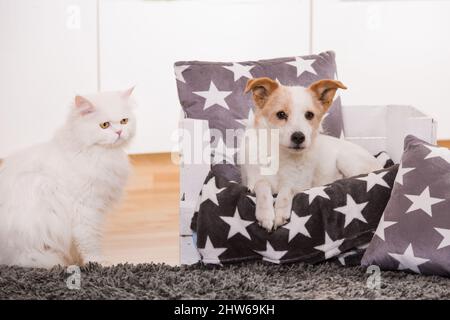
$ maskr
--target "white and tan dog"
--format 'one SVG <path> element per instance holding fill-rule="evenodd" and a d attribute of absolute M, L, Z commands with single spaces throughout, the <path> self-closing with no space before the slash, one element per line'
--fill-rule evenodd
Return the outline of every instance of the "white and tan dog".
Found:
<path fill-rule="evenodd" d="M 263 129 L 278 129 L 278 146 L 274 152 L 278 152 L 279 169 L 273 174 L 264 174 L 261 165 L 245 163 L 241 164 L 243 180 L 250 190 L 256 193 L 256 217 L 260 225 L 269 231 L 285 224 L 290 217 L 292 201 L 294 194 L 306 189 L 330 183 L 338 179 L 366 173 L 382 168 L 378 161 L 363 148 L 347 141 L 326 135 L 320 133 L 321 121 L 331 104 L 338 88 L 347 89 L 341 82 L 333 80 L 321 80 L 314 83 L 308 88 L 297 86 L 284 86 L 269 78 L 263 78 L 249 79 L 245 91 L 246 93 L 252 91 L 254 103 L 256 107 L 254 119 L 250 120 L 246 130 Z M 243 142 L 240 152 L 241 159 L 248 159 L 248 150 Z M 278 194 L 274 208 L 273 201 L 273 194 Z"/>

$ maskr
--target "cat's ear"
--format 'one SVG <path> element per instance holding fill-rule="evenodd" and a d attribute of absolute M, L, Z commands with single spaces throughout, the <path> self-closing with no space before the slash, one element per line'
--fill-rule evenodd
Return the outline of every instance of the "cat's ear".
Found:
<path fill-rule="evenodd" d="M 94 111 L 94 107 L 92 103 L 89 100 L 82 96 L 77 95 L 75 98 L 75 105 L 76 109 L 80 112 L 81 115 L 85 115 L 93 112 Z"/>
<path fill-rule="evenodd" d="M 122 97 L 125 98 L 129 98 L 133 92 L 135 88 L 135 86 L 133 86 L 128 89 L 122 92 Z"/>

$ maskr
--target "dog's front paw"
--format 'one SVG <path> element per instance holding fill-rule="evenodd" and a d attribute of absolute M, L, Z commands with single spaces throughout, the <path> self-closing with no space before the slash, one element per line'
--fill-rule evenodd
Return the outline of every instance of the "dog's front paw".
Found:
<path fill-rule="evenodd" d="M 274 229 L 276 229 L 281 226 L 287 223 L 290 217 L 290 210 L 288 210 L 285 208 L 277 208 L 275 212 L 275 218 L 274 225 Z"/>
<path fill-rule="evenodd" d="M 271 232 L 273 230 L 274 226 L 274 220 L 272 219 L 266 218 L 268 219 L 264 219 L 258 220 L 259 225 L 263 228 L 267 230 L 265 231 Z"/>
<path fill-rule="evenodd" d="M 275 216 L 273 208 L 261 209 L 257 210 L 259 209 L 257 207 L 256 214 L 256 218 L 260 226 L 270 232 L 271 231 L 273 230 L 274 222 L 274 216 Z"/>

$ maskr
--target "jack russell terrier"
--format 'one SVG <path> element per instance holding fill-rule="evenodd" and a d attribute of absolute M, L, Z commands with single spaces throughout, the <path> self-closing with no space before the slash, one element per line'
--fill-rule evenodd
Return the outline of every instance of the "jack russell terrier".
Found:
<path fill-rule="evenodd" d="M 263 172 L 263 165 L 250 163 L 246 160 L 241 160 L 241 166 L 243 181 L 251 191 L 256 193 L 256 218 L 260 226 L 270 231 L 279 227 L 287 222 L 290 217 L 294 194 L 310 188 L 330 183 L 338 179 L 368 173 L 382 168 L 381 163 L 366 150 L 355 144 L 320 133 L 321 121 L 331 104 L 338 88 L 347 89 L 340 81 L 332 80 L 322 80 L 315 82 L 307 88 L 298 86 L 285 86 L 269 78 L 264 77 L 249 80 L 244 93 L 252 92 L 256 109 L 254 119 L 250 119 L 245 134 L 252 130 L 269 132 L 278 129 L 277 141 L 269 149 L 276 143 L 273 153 L 277 153 L 278 169 L 269 174 Z M 249 148 L 241 142 L 240 159 L 248 159 Z M 277 194 L 274 206 L 273 194 Z M 259 132 L 256 139 L 261 140 Z M 269 158 L 275 156 L 269 152 Z"/>

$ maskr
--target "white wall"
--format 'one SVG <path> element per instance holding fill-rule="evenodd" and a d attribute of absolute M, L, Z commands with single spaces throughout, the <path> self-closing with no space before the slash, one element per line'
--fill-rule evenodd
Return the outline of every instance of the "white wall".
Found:
<path fill-rule="evenodd" d="M 336 51 L 339 77 L 350 88 L 342 94 L 343 104 L 411 104 L 438 120 L 438 139 L 450 139 L 450 105 L 448 98 L 450 87 L 450 1 L 360 1 L 314 0 L 313 51 L 318 51 L 332 49 Z"/>
<path fill-rule="evenodd" d="M 57 127 L 62 124 L 72 98 L 76 92 L 91 92 L 97 90 L 96 29 L 96 2 L 91 0 L 0 0 L 0 158 L 4 157 L 12 152 L 27 146 L 49 139 Z"/>
<path fill-rule="evenodd" d="M 124 88 L 136 83 L 136 96 L 139 106 L 137 111 L 138 125 L 137 136 L 129 151 L 137 153 L 170 151 L 173 143 L 170 139 L 172 132 L 177 128 L 180 112 L 175 79 L 172 65 L 178 60 L 237 61 L 305 54 L 309 52 L 309 31 L 310 17 L 309 0 L 284 0 L 272 1 L 268 0 L 178 1 L 119 1 L 101 0 L 100 5 L 100 71 L 101 89 L 109 89 Z"/>
<path fill-rule="evenodd" d="M 312 51 L 336 50 L 339 76 L 350 87 L 343 95 L 344 104 L 413 104 L 439 120 L 438 139 L 450 139 L 450 108 L 447 104 L 447 93 L 450 86 L 450 1 L 412 1 L 266 0 L 195 0 L 189 1 L 98 0 L 101 11 L 97 12 L 97 0 L 0 0 L 0 158 L 18 149 L 47 139 L 63 121 L 69 104 L 75 93 L 85 93 L 103 89 L 121 89 L 136 83 L 136 96 L 140 105 L 138 109 L 138 134 L 129 152 L 136 153 L 169 151 L 171 147 L 170 135 L 177 125 L 179 108 L 172 64 L 177 60 L 246 60 L 306 54 Z M 310 2 L 313 3 L 313 27 L 311 40 L 310 17 Z"/>

